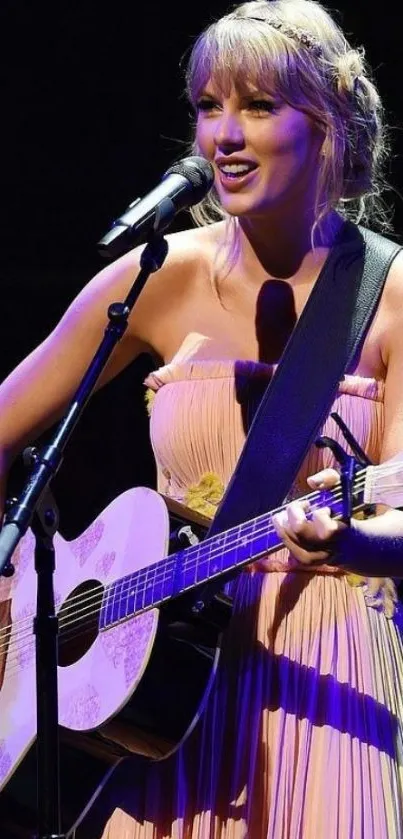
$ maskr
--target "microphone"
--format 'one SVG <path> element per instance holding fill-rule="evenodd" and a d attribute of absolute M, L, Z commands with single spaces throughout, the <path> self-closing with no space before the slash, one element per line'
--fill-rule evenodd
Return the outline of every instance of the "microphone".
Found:
<path fill-rule="evenodd" d="M 152 232 L 162 232 L 171 222 L 176 213 L 200 202 L 212 187 L 214 180 L 213 166 L 205 159 L 197 156 L 191 156 L 180 161 L 169 168 L 163 176 L 161 183 L 143 198 L 136 199 L 119 218 L 114 221 L 111 228 L 98 243 L 98 249 L 101 255 L 110 258 L 115 258 L 146 238 Z"/>

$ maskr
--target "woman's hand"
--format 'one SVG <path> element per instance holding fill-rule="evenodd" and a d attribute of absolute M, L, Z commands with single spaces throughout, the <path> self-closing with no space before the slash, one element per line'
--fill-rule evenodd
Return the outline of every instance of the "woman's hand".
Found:
<path fill-rule="evenodd" d="M 312 511 L 308 519 L 307 514 L 309 507 L 305 502 L 292 501 L 281 513 L 273 515 L 273 525 L 279 537 L 295 559 L 302 564 L 307 565 L 334 562 L 340 567 L 347 571 L 374 578 L 394 577 L 403 579 L 403 511 L 391 508 L 369 519 L 357 520 L 353 519 L 350 526 L 332 518 L 328 507 Z M 313 489 L 331 489 L 339 480 L 339 474 L 333 469 L 326 469 L 308 478 L 308 485 Z M 261 571 L 265 569 L 265 559 L 260 562 Z"/>
<path fill-rule="evenodd" d="M 346 571 L 378 579 L 386 577 L 403 578 L 403 511 L 391 508 L 372 518 L 361 520 L 352 519 L 350 527 L 332 517 L 329 508 L 316 509 L 310 513 L 308 520 L 309 504 L 305 501 L 292 501 L 281 513 L 273 515 L 272 521 L 279 538 L 297 562 L 307 566 L 333 562 Z M 339 475 L 335 469 L 325 469 L 307 479 L 308 486 L 314 490 L 333 488 L 339 480 Z M 271 570 L 271 560 L 269 556 L 251 564 L 250 570 Z"/>
<path fill-rule="evenodd" d="M 345 524 L 332 518 L 330 508 L 327 507 L 310 511 L 309 502 L 294 500 L 283 511 L 272 516 L 273 526 L 284 545 L 298 562 L 308 565 L 329 562 L 332 553 L 339 533 L 346 528 Z M 331 489 L 339 480 L 339 475 L 336 470 L 326 469 L 308 478 L 308 485 L 313 489 Z"/>
<path fill-rule="evenodd" d="M 275 530 L 283 544 L 297 561 L 307 565 L 329 563 L 331 554 L 334 547 L 333 542 L 338 532 L 347 527 L 342 523 L 337 521 L 331 517 L 329 508 L 312 511 L 308 520 L 309 503 L 297 500 L 292 502 L 280 513 L 272 515 L 272 522 Z M 307 479 L 308 484 L 313 490 L 324 489 L 330 489 L 338 483 L 340 477 L 337 471 L 333 469 L 325 469 Z M 252 571 L 256 570 L 265 571 L 272 569 L 272 561 L 270 557 L 264 557 L 252 563 L 248 568 Z"/>

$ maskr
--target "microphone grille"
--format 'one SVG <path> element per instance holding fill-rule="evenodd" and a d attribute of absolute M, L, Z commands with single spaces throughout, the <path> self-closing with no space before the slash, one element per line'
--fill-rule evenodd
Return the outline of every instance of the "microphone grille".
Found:
<path fill-rule="evenodd" d="M 214 181 L 214 171 L 212 166 L 206 159 L 199 156 L 190 156 L 179 161 L 171 166 L 165 173 L 164 178 L 172 174 L 179 174 L 189 180 L 195 191 L 195 203 L 201 201 L 213 185 Z"/>

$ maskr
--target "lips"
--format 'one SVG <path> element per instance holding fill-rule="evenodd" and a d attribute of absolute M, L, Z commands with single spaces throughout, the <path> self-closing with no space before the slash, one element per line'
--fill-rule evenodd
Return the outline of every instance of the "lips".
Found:
<path fill-rule="evenodd" d="M 237 172 L 224 171 L 223 169 L 218 168 L 218 172 L 220 184 L 228 191 L 235 191 L 249 184 L 254 178 L 256 175 L 257 167 L 255 164 L 254 168 L 249 168 L 249 169 Z"/>
<path fill-rule="evenodd" d="M 253 161 L 233 156 L 235 157 L 222 157 L 218 158 L 214 161 L 217 169 L 220 183 L 227 191 L 235 191 L 248 184 L 257 168 L 257 164 Z"/>
<path fill-rule="evenodd" d="M 216 158 L 215 163 L 220 172 L 227 174 L 240 175 L 245 174 L 257 168 L 257 164 L 253 161 L 239 157 L 229 157 L 227 158 Z"/>

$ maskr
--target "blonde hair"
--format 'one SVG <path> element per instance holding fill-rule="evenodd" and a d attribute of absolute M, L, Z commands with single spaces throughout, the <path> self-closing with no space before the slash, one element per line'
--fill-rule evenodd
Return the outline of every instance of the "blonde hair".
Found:
<path fill-rule="evenodd" d="M 388 215 L 380 195 L 385 185 L 382 172 L 388 148 L 383 121 L 383 107 L 378 93 L 367 68 L 363 49 L 352 49 L 340 28 L 325 9 L 315 0 L 251 0 L 242 4 L 207 28 L 194 43 L 187 69 L 187 93 L 194 107 L 202 90 L 209 79 L 224 92 L 251 79 L 263 90 L 276 93 L 291 106 L 306 113 L 323 128 L 324 138 L 319 165 L 314 228 L 333 208 L 356 222 L 372 223 L 384 230 L 388 228 Z M 193 209 L 192 214 L 197 224 L 202 225 L 228 217 L 220 204 L 214 188 L 203 201 Z M 199 153 L 195 140 L 192 149 Z"/>

